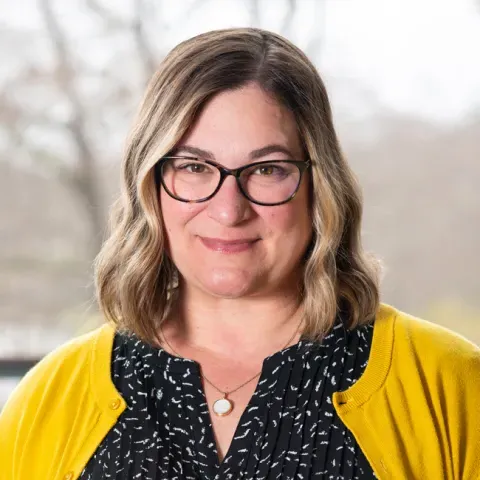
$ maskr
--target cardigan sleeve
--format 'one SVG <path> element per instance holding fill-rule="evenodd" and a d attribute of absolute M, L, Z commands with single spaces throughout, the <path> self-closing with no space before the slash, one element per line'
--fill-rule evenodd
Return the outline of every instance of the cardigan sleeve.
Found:
<path fill-rule="evenodd" d="M 442 452 L 443 478 L 459 480 L 480 480 L 480 416 L 479 412 L 480 392 L 480 350 L 478 346 L 451 330 L 429 322 L 416 320 L 405 314 L 403 326 L 399 324 L 397 334 L 404 339 L 414 366 L 411 370 L 410 375 L 403 378 L 403 385 L 415 386 L 414 376 L 421 382 L 423 395 L 418 395 L 415 400 L 416 413 L 423 411 L 419 408 L 424 405 L 424 415 L 420 414 L 412 419 L 424 440 L 431 448 L 430 453 L 435 449 Z M 406 363 L 405 352 L 397 358 L 399 369 Z M 428 466 L 428 460 L 429 456 L 424 462 Z"/>
<path fill-rule="evenodd" d="M 448 329 L 397 310 L 386 305 L 377 317 L 371 355 L 364 376 L 347 391 L 337 393 L 333 398 L 337 412 L 353 433 L 380 477 L 391 478 L 459 480 L 480 480 L 480 417 L 479 413 L 480 389 L 480 349 L 468 340 Z"/>
<path fill-rule="evenodd" d="M 27 373 L 10 396 L 0 415 L 0 480 L 51 479 L 58 478 L 64 467 L 66 448 L 70 451 L 75 450 L 70 433 L 75 429 L 81 439 L 82 429 L 88 428 L 94 419 L 85 418 L 80 420 L 78 413 L 83 406 L 92 403 L 88 377 L 91 345 L 94 335 L 90 333 L 67 343 L 49 354 Z"/>
<path fill-rule="evenodd" d="M 465 480 L 480 480 L 480 351 L 476 346 L 466 342 L 454 342 L 451 348 L 442 360 L 440 366 L 444 380 L 440 396 L 444 402 L 444 411 L 446 418 L 447 435 L 450 439 L 452 466 L 454 473 L 454 478 Z"/>

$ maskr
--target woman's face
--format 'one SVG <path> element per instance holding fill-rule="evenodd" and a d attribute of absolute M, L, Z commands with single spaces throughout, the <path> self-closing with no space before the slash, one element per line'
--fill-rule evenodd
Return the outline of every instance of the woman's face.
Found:
<path fill-rule="evenodd" d="M 160 195 L 161 207 L 167 238 L 168 252 L 188 287 L 198 289 L 212 296 L 230 298 L 272 293 L 281 289 L 296 287 L 301 260 L 313 234 L 308 201 L 308 175 L 304 175 L 298 192 L 290 202 L 276 206 L 263 206 L 252 203 L 241 194 L 233 176 L 228 176 L 215 196 L 204 203 L 185 203 L 171 198 L 162 187 Z M 193 155 L 185 148 L 192 147 L 210 152 L 213 161 L 231 169 L 240 167 L 253 161 L 289 159 L 304 160 L 294 116 L 255 85 L 249 85 L 239 90 L 222 92 L 208 102 L 191 128 L 175 150 L 175 155 Z M 273 145 L 270 152 L 255 160 L 251 160 L 251 152 Z"/>

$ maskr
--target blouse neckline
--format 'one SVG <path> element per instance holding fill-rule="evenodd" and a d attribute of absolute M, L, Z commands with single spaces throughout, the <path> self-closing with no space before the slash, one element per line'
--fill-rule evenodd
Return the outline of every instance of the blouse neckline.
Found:
<path fill-rule="evenodd" d="M 381 303 L 377 312 L 373 328 L 373 336 L 370 357 L 364 373 L 353 386 L 342 392 L 335 392 L 334 397 L 335 407 L 343 411 L 348 411 L 365 403 L 384 383 L 390 368 L 393 345 L 393 336 L 395 319 L 397 315 L 396 310 L 390 305 Z M 91 367 L 90 381 L 98 406 L 111 417 L 117 417 L 126 409 L 126 403 L 116 388 L 111 377 L 111 358 L 116 328 L 111 321 L 100 327 L 100 333 L 92 347 L 90 363 Z M 301 341 L 296 344 L 272 355 L 275 355 L 297 347 L 305 342 Z M 187 359 L 193 366 L 196 362 Z"/>

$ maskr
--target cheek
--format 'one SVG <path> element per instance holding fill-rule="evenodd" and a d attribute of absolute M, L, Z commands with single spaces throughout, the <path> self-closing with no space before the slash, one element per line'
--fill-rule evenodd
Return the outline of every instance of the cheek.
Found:
<path fill-rule="evenodd" d="M 188 222 L 198 214 L 202 207 L 200 204 L 191 204 L 178 201 L 172 198 L 162 190 L 160 194 L 160 208 L 162 216 L 164 228 L 167 234 L 168 239 L 171 240 L 175 237 L 174 245 L 181 243 L 181 239 L 184 231 L 184 227 L 188 224 Z"/>
<path fill-rule="evenodd" d="M 304 236 L 310 238 L 312 227 L 307 205 L 303 206 L 302 202 L 295 203 L 291 202 L 284 205 L 265 210 L 260 214 L 264 220 L 266 229 L 272 237 L 276 238 L 280 242 L 293 243 L 298 242 L 303 243 Z"/>
<path fill-rule="evenodd" d="M 265 212 L 263 216 L 268 229 L 273 232 L 280 234 L 283 232 L 290 230 L 294 222 L 293 217 L 294 212 L 291 208 L 283 206 L 275 207 L 275 210 Z"/>
<path fill-rule="evenodd" d="M 308 178 L 304 177 L 301 185 L 295 197 L 291 201 L 276 207 L 260 207 L 259 213 L 264 219 L 270 229 L 291 234 L 294 236 L 301 237 L 312 231 L 312 224 L 309 199 L 310 195 L 310 191 Z"/>
<path fill-rule="evenodd" d="M 275 245 L 272 250 L 278 251 L 279 255 L 294 258 L 294 253 L 304 251 L 308 246 L 311 240 L 313 232 L 312 220 L 310 210 L 308 180 L 305 178 L 297 194 L 293 200 L 283 205 L 276 207 L 263 207 L 261 213 L 266 227 Z"/>

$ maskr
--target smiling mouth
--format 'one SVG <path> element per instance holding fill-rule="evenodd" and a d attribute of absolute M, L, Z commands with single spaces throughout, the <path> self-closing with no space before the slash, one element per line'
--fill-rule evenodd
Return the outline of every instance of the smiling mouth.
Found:
<path fill-rule="evenodd" d="M 208 249 L 216 252 L 225 253 L 238 253 L 246 251 L 250 249 L 260 240 L 259 238 L 251 239 L 224 240 L 215 238 L 199 237 L 204 246 Z"/>

